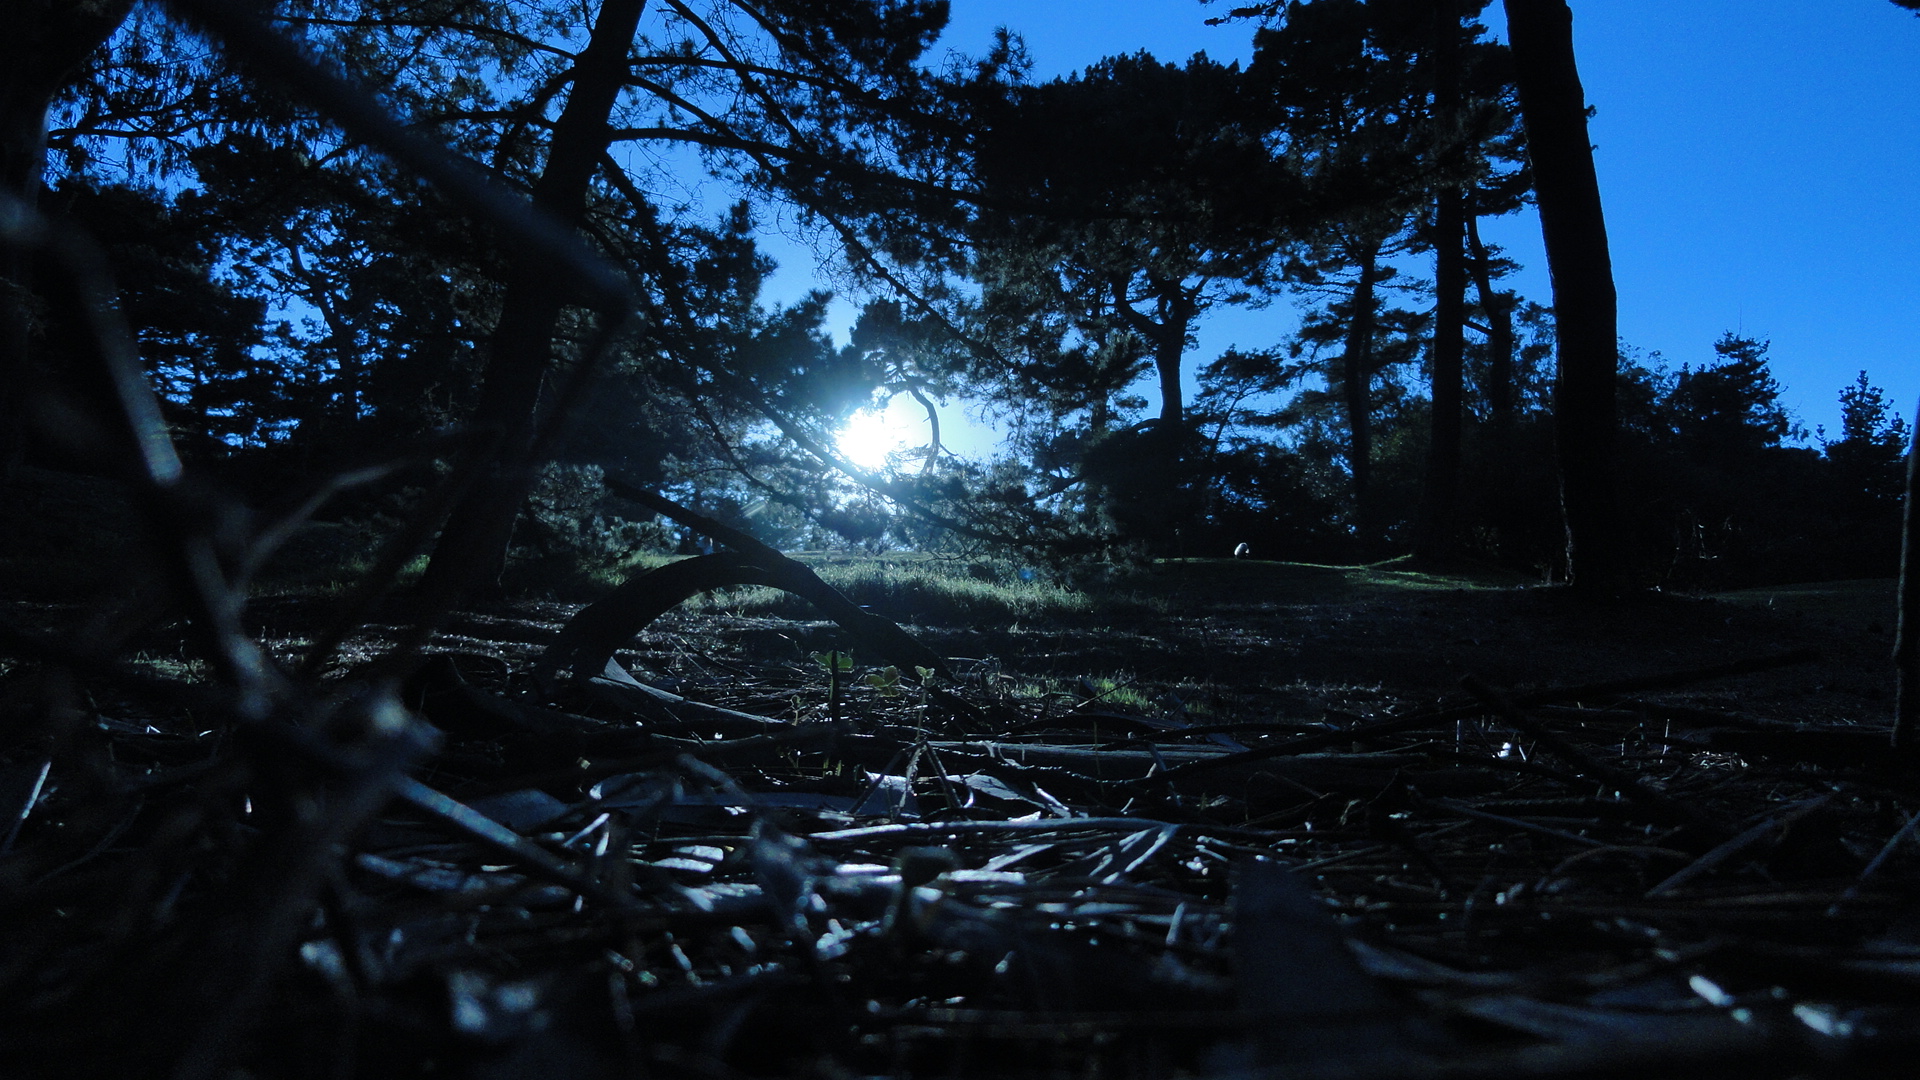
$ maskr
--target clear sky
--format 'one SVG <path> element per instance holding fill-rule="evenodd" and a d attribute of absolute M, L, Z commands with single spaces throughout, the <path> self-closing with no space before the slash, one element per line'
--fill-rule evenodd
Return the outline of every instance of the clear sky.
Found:
<path fill-rule="evenodd" d="M 1671 366 L 1712 360 L 1711 344 L 1726 329 L 1772 341 L 1773 368 L 1788 406 L 1807 429 L 1838 426 L 1837 393 L 1862 369 L 1892 394 L 1910 420 L 1920 399 L 1920 18 L 1884 0 L 1574 0 L 1576 53 L 1589 104 L 1598 109 L 1591 126 L 1620 300 L 1620 334 L 1631 346 L 1661 353 Z M 1070 72 L 1108 55 L 1142 50 L 1175 62 L 1201 50 L 1222 63 L 1250 56 L 1252 24 L 1204 25 L 1232 0 L 952 0 L 953 19 L 941 45 L 968 53 L 984 52 L 997 25 L 1024 36 L 1040 79 Z M 1203 327 L 1196 365 L 1230 344 L 1261 347 L 1285 339 L 1296 317 L 1283 301 L 1264 311 L 1227 313 Z M 1536 218 L 1528 211 L 1493 225 L 1486 234 L 1527 267 L 1516 286 L 1533 300 L 1551 301 Z M 1491 29 L 1505 36 L 1497 1 L 1486 12 Z"/>

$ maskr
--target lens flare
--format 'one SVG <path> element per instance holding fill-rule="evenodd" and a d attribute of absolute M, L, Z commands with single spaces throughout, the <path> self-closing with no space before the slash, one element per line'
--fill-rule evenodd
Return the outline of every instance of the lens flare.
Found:
<path fill-rule="evenodd" d="M 898 408 L 888 407 L 862 410 L 854 414 L 841 429 L 836 439 L 838 451 L 855 465 L 868 470 L 882 470 L 896 463 L 899 457 L 924 444 L 924 438 L 911 417 Z"/>

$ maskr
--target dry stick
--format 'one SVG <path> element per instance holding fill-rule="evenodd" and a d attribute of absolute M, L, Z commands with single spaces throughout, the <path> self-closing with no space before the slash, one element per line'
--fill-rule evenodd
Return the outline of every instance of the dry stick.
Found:
<path fill-rule="evenodd" d="M 30 785 L 18 810 L 8 816 L 13 818 L 4 837 L 0 839 L 0 855 L 4 855 L 11 851 L 19 833 L 39 801 L 53 763 L 51 757 L 45 757 L 34 771 L 34 779 Z"/>
<path fill-rule="evenodd" d="M 1806 648 L 1691 670 L 1562 687 L 1551 687 L 1516 695 L 1512 700 L 1518 706 L 1525 707 L 1572 699 L 1593 698 L 1668 688 L 1810 662 L 1820 656 L 1816 649 Z M 1478 703 L 1398 717 L 1342 731 L 1318 733 L 1212 759 L 1184 764 L 1151 780 L 1161 781 L 1192 773 L 1270 758 L 1304 753 L 1344 743 L 1431 727 L 1484 714 L 1488 707 Z"/>
<path fill-rule="evenodd" d="M 692 755 L 702 759 L 722 757 L 768 749 L 795 748 L 833 740 L 838 733 L 830 722 L 798 726 L 776 733 L 706 743 L 660 738 L 663 747 L 642 754 L 546 772 L 509 777 L 499 781 L 463 789 L 462 796 L 471 799 L 507 791 L 578 783 L 656 768 L 673 763 L 683 755 Z"/>
<path fill-rule="evenodd" d="M 411 778 L 403 777 L 394 784 L 394 794 L 406 802 L 505 854 L 537 873 L 582 895 L 611 907 L 633 906 L 632 899 L 608 889 L 584 870 L 465 805 Z"/>
<path fill-rule="evenodd" d="M 1594 848 L 1603 848 L 1613 846 L 1598 840 L 1520 819 L 1485 811 L 1446 799 L 1417 799 L 1415 805 L 1467 818 L 1504 826 L 1557 839 L 1578 845 Z"/>
<path fill-rule="evenodd" d="M 1920 491 L 1920 419 L 1917 419 L 1908 453 L 1906 486 L 1903 507 L 1903 525 L 1896 635 L 1893 659 L 1896 673 L 1895 724 L 1892 739 L 1894 749 L 1901 758 L 1915 757 L 1916 723 L 1920 721 L 1920 542 L 1920 522 L 1916 521 L 1916 493 Z"/>
<path fill-rule="evenodd" d="M 1829 916 L 1840 914 L 1841 906 L 1856 899 L 1868 879 L 1875 874 L 1901 844 L 1909 840 L 1920 827 L 1920 812 L 1908 817 L 1904 826 L 1893 835 L 1863 870 L 1856 881 L 1826 910 Z"/>
<path fill-rule="evenodd" d="M 1832 794 L 1827 794 L 1804 800 L 1748 829 L 1719 845 L 1651 888 L 1643 895 L 1649 899 L 1674 890 L 1711 871 L 1735 856 L 1749 849 L 1777 830 L 1782 831 L 1831 800 Z"/>
<path fill-rule="evenodd" d="M 1226 837 L 1235 837 L 1269 843 L 1273 835 L 1248 829 L 1195 823 L 1179 823 L 1143 818 L 1100 818 L 1023 819 L 992 821 L 925 822 L 868 826 L 807 834 L 808 841 L 831 841 L 863 839 L 886 836 L 932 836 L 970 834 L 1015 834 L 1084 831 L 1125 831 L 1130 833 L 1149 829 L 1172 830 Z"/>
<path fill-rule="evenodd" d="M 1116 739 L 1102 745 L 1120 748 L 1143 744 L 1174 741 L 1190 737 L 1265 731 L 1269 732 L 1286 729 L 1297 730 L 1302 727 L 1311 725 L 1310 721 L 1291 722 L 1275 721 L 1246 721 L 1241 722 L 1201 725 L 1150 731 L 1122 739 Z M 1051 725 L 1060 725 L 1062 721 L 1056 718 L 1022 725 L 1021 732 Z"/>
<path fill-rule="evenodd" d="M 1502 721 L 1527 734 L 1582 775 L 1597 780 L 1630 799 L 1666 816 L 1690 823 L 1701 823 L 1705 820 L 1699 812 L 1649 787 L 1636 777 L 1595 759 L 1540 723 L 1526 716 L 1516 704 L 1475 677 L 1466 675 L 1461 681 L 1462 686 L 1498 715 Z"/>

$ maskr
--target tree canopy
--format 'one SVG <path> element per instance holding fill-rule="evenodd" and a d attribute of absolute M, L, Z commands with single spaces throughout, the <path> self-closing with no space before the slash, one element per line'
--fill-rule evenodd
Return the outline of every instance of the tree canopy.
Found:
<path fill-rule="evenodd" d="M 1563 492 L 1586 460 L 1567 440 L 1618 434 L 1620 471 L 1677 454 L 1697 480 L 1598 514 L 1621 527 L 1634 581 L 1667 574 L 1679 521 L 1728 512 L 1708 491 L 1737 462 L 1791 462 L 1811 485 L 1881 492 L 1901 430 L 1865 379 L 1846 391 L 1842 435 L 1811 452 L 1780 403 L 1763 342 L 1726 335 L 1708 364 L 1642 372 L 1568 368 L 1569 317 L 1501 287 L 1514 267 L 1477 226 L 1532 199 L 1542 153 L 1514 56 L 1478 23 L 1484 3 L 1318 0 L 1231 8 L 1254 41 L 1248 66 L 1130 54 L 1033 82 L 1016 34 L 976 58 L 932 58 L 947 6 L 930 0 L 537 3 L 283 0 L 253 18 L 212 0 L 45 10 L 8 50 L 19 61 L 0 101 L 10 193 L 93 238 L 116 274 L 123 314 L 185 454 L 261 491 L 368 456 L 405 459 L 394 478 L 329 512 L 409 518 L 393 548 L 436 552 L 427 585 L 456 593 L 585 535 L 556 523 L 570 513 L 635 537 L 648 512 L 583 496 L 598 475 L 657 488 L 790 543 L 999 545 L 1042 558 L 1221 552 L 1252 535 L 1270 555 L 1365 558 L 1418 547 L 1565 573 Z M 10 390 L 4 418 L 10 461 L 99 469 L 98 455 L 22 404 L 40 388 L 99 403 L 84 350 L 87 310 L 47 268 L 8 248 Z M 839 453 L 835 434 L 851 414 L 898 398 L 923 411 L 932 439 L 877 469 Z M 778 219 L 810 232 L 836 289 L 769 304 L 761 235 Z M 1290 345 L 1197 355 L 1199 322 L 1224 306 L 1300 315 Z M 997 460 L 962 460 L 940 444 L 941 401 L 967 402 L 1007 436 Z M 836 298 L 861 310 L 845 342 L 834 340 Z M 1881 495 L 1848 512 L 1886 513 Z"/>

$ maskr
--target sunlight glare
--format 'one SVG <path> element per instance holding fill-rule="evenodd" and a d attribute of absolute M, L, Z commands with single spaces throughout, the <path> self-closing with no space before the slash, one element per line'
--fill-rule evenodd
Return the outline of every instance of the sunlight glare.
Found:
<path fill-rule="evenodd" d="M 842 428 L 836 440 L 838 449 L 849 461 L 863 469 L 880 470 L 889 467 L 898 455 L 908 453 L 925 445 L 924 418 L 916 422 L 910 409 L 903 406 L 896 400 L 885 407 L 864 409 L 854 414 Z"/>

